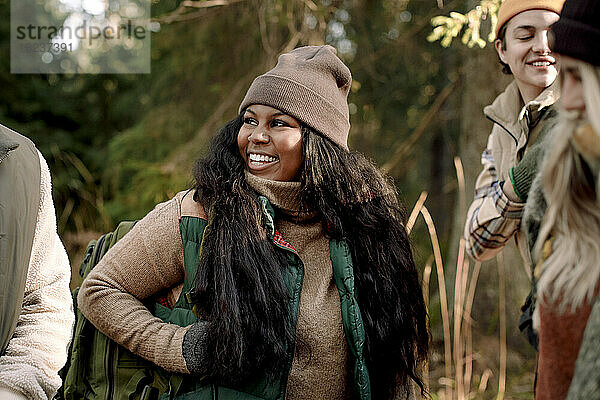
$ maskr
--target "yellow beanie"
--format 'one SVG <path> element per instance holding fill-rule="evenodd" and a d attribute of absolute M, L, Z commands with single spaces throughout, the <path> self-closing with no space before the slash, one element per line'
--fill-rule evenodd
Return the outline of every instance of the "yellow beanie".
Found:
<path fill-rule="evenodd" d="M 518 14 L 525 11 L 537 9 L 552 11 L 560 15 L 565 0 L 504 0 L 499 8 L 498 19 L 495 32 L 497 37 L 502 26 L 512 18 Z"/>

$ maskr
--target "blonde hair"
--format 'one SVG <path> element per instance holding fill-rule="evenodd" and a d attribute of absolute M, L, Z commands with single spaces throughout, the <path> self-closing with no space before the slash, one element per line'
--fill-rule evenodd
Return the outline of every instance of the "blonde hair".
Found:
<path fill-rule="evenodd" d="M 600 277 L 600 203 L 598 198 L 600 158 L 592 159 L 588 156 L 584 159 L 573 142 L 573 136 L 583 121 L 562 111 L 555 141 L 542 166 L 542 182 L 544 194 L 548 205 L 533 252 L 537 259 L 541 257 L 545 241 L 552 236 L 552 250 L 547 259 L 543 260 L 537 288 L 540 301 L 557 305 L 559 311 L 563 312 L 570 306 L 572 312 L 586 300 L 591 301 Z M 576 61 L 576 67 L 580 70 L 587 114 L 587 123 L 591 124 L 596 135 L 593 139 L 600 144 L 600 69 L 582 61 Z"/>

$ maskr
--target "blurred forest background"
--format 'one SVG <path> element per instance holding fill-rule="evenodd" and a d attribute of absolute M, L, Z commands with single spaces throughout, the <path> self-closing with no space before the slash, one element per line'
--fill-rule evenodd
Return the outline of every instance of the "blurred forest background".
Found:
<path fill-rule="evenodd" d="M 205 152 L 210 138 L 222 124 L 236 115 L 238 105 L 254 77 L 275 65 L 278 54 L 302 45 L 331 43 L 352 71 L 354 80 L 349 98 L 351 117 L 350 148 L 365 153 L 394 178 L 411 218 L 411 236 L 429 304 L 433 349 L 427 372 L 432 398 L 532 399 L 535 354 L 518 330 L 519 307 L 529 290 L 529 279 L 512 244 L 500 259 L 479 265 L 465 257 L 460 240 L 468 207 L 491 125 L 481 112 L 510 81 L 501 72 L 494 49 L 471 31 L 471 48 L 456 40 L 451 43 L 426 40 L 433 32 L 432 17 L 452 15 L 441 22 L 456 35 L 461 28 L 450 22 L 466 22 L 467 29 L 482 21 L 481 30 L 489 33 L 491 18 L 481 19 L 481 13 L 499 1 L 449 0 L 152 0 L 152 16 L 161 29 L 152 35 L 151 75 L 10 75 L 10 0 L 0 0 L 0 86 L 0 123 L 32 138 L 48 161 L 51 170 L 59 230 L 76 271 L 88 240 L 114 228 L 120 220 L 140 218 L 159 203 L 190 186 L 193 161 Z M 73 285 L 79 284 L 75 272 Z"/>

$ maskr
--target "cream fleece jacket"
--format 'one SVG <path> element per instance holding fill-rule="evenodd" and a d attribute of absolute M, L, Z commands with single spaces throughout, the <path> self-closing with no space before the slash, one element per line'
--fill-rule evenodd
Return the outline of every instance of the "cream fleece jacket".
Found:
<path fill-rule="evenodd" d="M 6 352 L 0 359 L 0 400 L 21 399 L 43 400 L 52 398 L 61 383 L 58 371 L 66 363 L 68 346 L 71 339 L 74 320 L 73 305 L 69 287 L 71 272 L 67 254 L 57 233 L 55 211 L 52 198 L 50 173 L 44 158 L 39 153 L 41 173 L 40 202 L 33 244 L 26 281 L 22 310 L 14 334 L 8 345 Z"/>

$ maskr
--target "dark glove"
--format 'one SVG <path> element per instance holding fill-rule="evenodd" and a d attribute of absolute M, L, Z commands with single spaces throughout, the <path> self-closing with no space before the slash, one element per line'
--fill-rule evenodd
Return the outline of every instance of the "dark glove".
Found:
<path fill-rule="evenodd" d="M 521 308 L 522 313 L 520 317 L 519 324 L 519 329 L 526 337 L 531 346 L 537 351 L 539 351 L 538 348 L 539 340 L 538 333 L 534 330 L 533 325 L 533 316 L 536 304 L 535 300 L 535 296 L 534 289 L 532 289 Z"/>
<path fill-rule="evenodd" d="M 516 193 L 522 201 L 526 201 L 533 181 L 538 172 L 545 154 L 545 150 L 549 146 L 549 142 L 546 138 L 555 125 L 553 118 L 555 114 L 549 114 L 544 117 L 546 120 L 538 122 L 542 125 L 536 141 L 530 147 L 519 163 L 514 167 L 509 170 L 509 175 Z M 548 113 L 555 113 L 554 110 L 549 110 Z"/>
<path fill-rule="evenodd" d="M 535 176 L 536 176 L 544 154 L 543 148 L 540 146 L 535 146 L 530 149 L 516 166 L 510 169 L 509 173 L 515 192 L 524 203 L 527 200 L 528 194 Z"/>
<path fill-rule="evenodd" d="M 182 352 L 187 368 L 192 375 L 203 376 L 207 374 L 207 367 L 205 345 L 206 347 L 206 330 L 208 325 L 208 321 L 198 321 L 193 324 L 184 336 L 182 348 Z"/>

